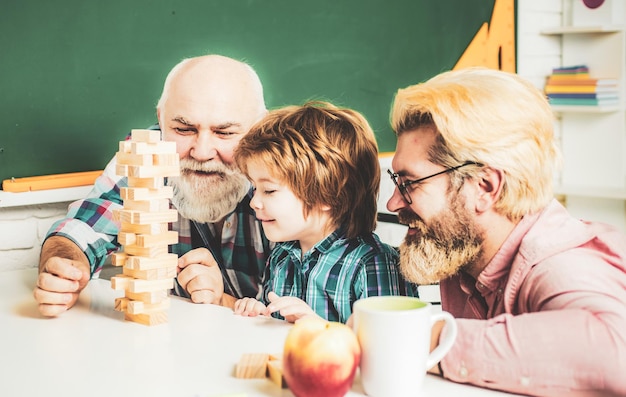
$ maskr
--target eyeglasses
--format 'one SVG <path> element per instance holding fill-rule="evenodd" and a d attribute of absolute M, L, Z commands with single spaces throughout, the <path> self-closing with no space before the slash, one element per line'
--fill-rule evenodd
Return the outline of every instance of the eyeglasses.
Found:
<path fill-rule="evenodd" d="M 408 187 L 412 185 L 420 183 L 430 178 L 457 170 L 460 168 L 470 165 L 479 165 L 481 164 L 472 161 L 469 161 L 457 166 L 449 168 L 431 175 L 415 180 L 407 180 L 403 182 L 399 182 L 398 179 L 401 176 L 397 173 L 393 173 L 389 168 L 387 171 L 396 186 L 400 192 L 403 198 L 408 204 L 412 204 L 412 200 L 410 195 L 408 191 Z"/>

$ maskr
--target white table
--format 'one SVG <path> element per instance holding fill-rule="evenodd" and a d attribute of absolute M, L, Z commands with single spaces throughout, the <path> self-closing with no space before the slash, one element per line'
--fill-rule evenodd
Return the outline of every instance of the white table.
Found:
<path fill-rule="evenodd" d="M 82 294 L 77 306 L 58 318 L 48 319 L 40 316 L 31 292 L 36 279 L 36 269 L 0 272 L 0 395 L 13 397 L 24 396 L 158 397 L 269 396 L 293 396 L 289 390 L 279 388 L 267 379 L 242 380 L 234 377 L 234 367 L 243 353 L 280 353 L 290 325 L 286 322 L 265 318 L 248 318 L 235 315 L 228 309 L 212 305 L 197 305 L 183 299 L 173 298 L 168 323 L 150 327 L 123 320 L 123 313 L 114 311 L 114 299 L 124 292 L 112 290 L 108 280 L 93 280 Z M 429 374 L 426 379 L 422 396 L 508 396 L 512 395 L 450 382 Z M 357 376 L 349 396 L 363 396 L 363 391 Z"/>

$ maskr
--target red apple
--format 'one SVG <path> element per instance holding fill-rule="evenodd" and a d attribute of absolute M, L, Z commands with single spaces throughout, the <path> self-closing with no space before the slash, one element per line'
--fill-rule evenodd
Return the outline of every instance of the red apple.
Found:
<path fill-rule="evenodd" d="M 287 384 L 296 397 L 340 397 L 345 395 L 351 388 L 355 374 L 359 364 L 361 355 L 359 343 L 353 330 L 346 325 L 338 322 L 331 322 L 311 316 L 303 318 L 297 321 L 287 335 L 284 348 L 283 365 L 284 376 Z"/>

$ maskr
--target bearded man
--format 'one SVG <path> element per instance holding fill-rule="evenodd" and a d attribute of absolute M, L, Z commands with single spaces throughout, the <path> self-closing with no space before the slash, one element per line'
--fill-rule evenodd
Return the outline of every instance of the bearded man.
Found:
<path fill-rule="evenodd" d="M 157 116 L 163 139 L 175 142 L 180 159 L 180 177 L 168 178 L 167 184 L 173 187 L 172 206 L 178 210 L 179 218 L 171 227 L 179 234 L 179 243 L 171 246 L 171 251 L 179 255 L 179 271 L 174 292 L 197 303 L 219 303 L 230 305 L 238 298 L 257 296 L 270 245 L 249 204 L 251 189 L 249 182 L 235 167 L 233 161 L 234 149 L 253 124 L 267 114 L 262 85 L 256 73 L 248 64 L 219 55 L 206 55 L 184 60 L 175 66 L 167 76 L 157 107 Z M 87 198 L 71 204 L 67 216 L 52 226 L 42 246 L 37 283 L 33 291 L 41 313 L 46 316 L 57 316 L 73 306 L 90 279 L 99 273 L 108 255 L 118 249 L 117 236 L 120 227 L 113 219 L 113 211 L 122 207 L 120 188 L 127 185 L 127 178 L 115 175 L 115 158 L 112 159 Z"/>
<path fill-rule="evenodd" d="M 458 332 L 454 345 L 440 363 L 429 371 L 454 381 L 533 396 L 626 396 L 626 303 L 626 236 L 611 226 L 573 218 L 553 196 L 553 179 L 558 170 L 560 155 L 553 131 L 554 117 L 546 96 L 529 82 L 514 74 L 481 68 L 469 68 L 440 74 L 425 82 L 397 91 L 392 110 L 392 124 L 398 138 L 391 176 L 397 187 L 387 205 L 409 229 L 400 249 L 400 270 L 408 280 L 420 284 L 440 283 L 442 308 L 456 317 Z M 433 327 L 431 348 L 435 347 L 445 327 Z"/>

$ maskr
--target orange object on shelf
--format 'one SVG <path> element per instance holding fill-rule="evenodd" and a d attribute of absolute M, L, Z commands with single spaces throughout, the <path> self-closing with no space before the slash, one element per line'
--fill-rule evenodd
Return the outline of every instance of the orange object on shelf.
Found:
<path fill-rule="evenodd" d="M 19 178 L 13 178 L 4 180 L 2 184 L 2 190 L 9 192 L 24 192 L 40 190 L 63 188 L 88 185 L 93 184 L 98 176 L 102 175 L 102 169 L 96 171 L 92 171 L 58 174 Z"/>

